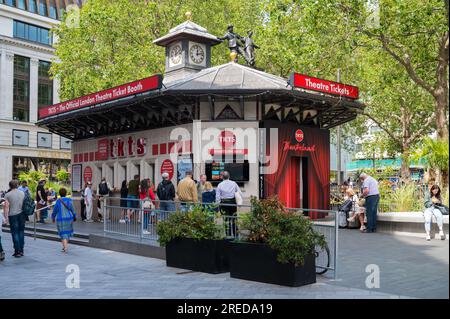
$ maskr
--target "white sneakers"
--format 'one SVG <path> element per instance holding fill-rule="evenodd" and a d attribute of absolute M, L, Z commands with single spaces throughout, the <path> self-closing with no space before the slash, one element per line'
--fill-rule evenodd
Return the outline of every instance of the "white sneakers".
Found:
<path fill-rule="evenodd" d="M 143 235 L 149 235 L 152 233 L 147 230 L 143 230 Z"/>
<path fill-rule="evenodd" d="M 125 219 L 121 219 L 120 218 L 119 223 L 123 223 L 121 224 L 126 223 Z"/>
<path fill-rule="evenodd" d="M 441 240 L 445 240 L 446 238 L 446 237 L 443 231 L 441 231 L 443 230 L 439 231 L 439 235 Z M 426 240 L 429 241 L 431 240 L 431 237 L 428 233 L 426 236 Z"/>

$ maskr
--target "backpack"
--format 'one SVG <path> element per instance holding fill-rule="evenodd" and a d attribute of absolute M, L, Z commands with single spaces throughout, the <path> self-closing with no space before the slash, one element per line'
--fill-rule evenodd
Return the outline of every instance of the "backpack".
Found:
<path fill-rule="evenodd" d="M 27 216 L 30 216 L 34 214 L 36 205 L 29 192 L 24 192 L 24 197 L 22 209 L 23 213 Z"/>
<path fill-rule="evenodd" d="M 169 193 L 170 183 L 165 183 L 161 182 L 158 187 L 157 193 L 160 200 L 168 200 L 169 198 Z"/>
<path fill-rule="evenodd" d="M 343 211 L 343 212 L 347 213 L 352 209 L 353 205 L 353 201 L 351 199 L 347 199 L 339 208 L 339 211 Z"/>
<path fill-rule="evenodd" d="M 105 195 L 109 194 L 109 191 L 107 183 L 100 183 L 99 186 L 99 194 L 101 195 Z"/>

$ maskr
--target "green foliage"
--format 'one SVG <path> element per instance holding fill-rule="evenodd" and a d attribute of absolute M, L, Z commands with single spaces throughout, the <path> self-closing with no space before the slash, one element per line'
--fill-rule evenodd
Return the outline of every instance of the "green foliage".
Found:
<path fill-rule="evenodd" d="M 418 160 L 421 159 L 425 159 L 426 165 L 430 168 L 434 170 L 438 169 L 444 172 L 448 172 L 449 156 L 449 145 L 448 141 L 438 140 L 427 137 L 422 140 L 422 144 L 414 155 L 414 159 Z"/>
<path fill-rule="evenodd" d="M 61 169 L 57 171 L 56 176 L 57 180 L 60 182 L 67 183 L 69 181 L 70 175 L 65 169 Z"/>
<path fill-rule="evenodd" d="M 23 171 L 19 172 L 19 182 L 23 181 L 27 181 L 28 183 L 28 187 L 30 191 L 31 196 L 34 198 L 36 193 L 37 186 L 39 182 L 39 180 L 44 179 L 48 180 L 48 176 L 42 171 L 31 170 L 27 172 Z"/>
<path fill-rule="evenodd" d="M 398 188 L 392 193 L 388 200 L 393 204 L 394 210 L 391 211 L 400 212 L 404 212 L 419 211 L 423 210 L 423 198 L 418 198 L 416 195 L 416 189 L 415 184 L 411 183 Z"/>
<path fill-rule="evenodd" d="M 447 187 L 441 191 L 441 195 L 443 200 L 443 204 L 447 206 L 448 208 L 449 204 L 449 188 Z"/>
<path fill-rule="evenodd" d="M 291 212 L 285 210 L 283 205 L 277 198 L 258 200 L 254 197 L 251 198 L 252 209 L 250 213 L 243 215 L 242 219 L 239 227 L 249 233 L 244 240 L 252 242 L 266 243 L 277 252 L 277 260 L 282 263 L 293 263 L 296 265 L 303 265 L 305 256 L 314 253 L 316 246 L 325 247 L 326 243 L 325 238 L 322 234 L 313 229 L 311 221 L 300 213 Z"/>
<path fill-rule="evenodd" d="M 215 222 L 215 213 L 199 205 L 193 207 L 192 211 L 185 213 L 180 211 L 171 214 L 167 220 L 162 221 L 157 224 L 157 233 L 159 237 L 158 242 L 163 246 L 164 246 L 173 239 L 178 238 L 209 239 L 219 239 L 223 238 L 223 229 Z"/>

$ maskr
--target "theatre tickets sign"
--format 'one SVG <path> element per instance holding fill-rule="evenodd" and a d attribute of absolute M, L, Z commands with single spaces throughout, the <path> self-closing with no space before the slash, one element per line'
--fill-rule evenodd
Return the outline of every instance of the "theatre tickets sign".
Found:
<path fill-rule="evenodd" d="M 289 82 L 292 87 L 296 87 L 325 93 L 335 95 L 337 95 L 353 99 L 359 99 L 359 91 L 358 87 L 340 83 L 317 78 L 302 74 L 296 73 L 292 73 L 290 77 Z"/>
<path fill-rule="evenodd" d="M 162 76 L 158 74 L 153 76 L 132 82 L 112 88 L 91 94 L 43 108 L 39 109 L 39 120 L 50 116 L 67 112 L 102 103 L 148 91 L 160 89 L 162 85 Z"/>

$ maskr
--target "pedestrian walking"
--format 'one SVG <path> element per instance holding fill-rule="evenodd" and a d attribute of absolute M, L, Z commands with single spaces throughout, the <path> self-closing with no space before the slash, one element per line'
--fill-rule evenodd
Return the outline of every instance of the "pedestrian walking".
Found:
<path fill-rule="evenodd" d="M 0 212 L 0 261 L 3 261 L 5 258 L 5 254 L 3 249 L 1 240 L 2 238 L 2 227 L 5 223 L 6 225 L 6 219 L 3 212 Z M 0 202 L 1 204 L 1 200 Z"/>
<path fill-rule="evenodd" d="M 82 190 L 81 191 L 81 195 L 80 204 L 81 210 L 80 212 L 82 221 L 86 221 L 86 210 L 85 197 L 84 195 L 86 187 L 87 189 L 87 184 L 85 183 Z"/>
<path fill-rule="evenodd" d="M 93 198 L 92 183 L 89 181 L 86 186 L 84 194 L 85 199 L 86 213 L 86 219 L 85 221 L 90 223 L 94 221 L 92 220 L 93 206 Z"/>
<path fill-rule="evenodd" d="M 365 203 L 367 224 L 367 228 L 362 232 L 368 233 L 372 233 L 376 232 L 376 227 L 378 206 L 380 198 L 378 187 L 378 182 L 374 178 L 370 176 L 363 172 L 360 176 L 362 183 L 362 195 L 365 199 Z"/>
<path fill-rule="evenodd" d="M 63 248 L 62 247 L 62 252 L 67 253 L 68 251 L 68 243 L 70 238 L 73 234 L 73 222 L 76 221 L 76 213 L 74 209 L 73 204 L 71 199 L 66 197 L 68 191 L 64 188 L 61 188 L 59 191 L 60 198 L 56 200 L 55 205 L 53 209 L 52 216 L 52 221 L 56 223 L 59 237 L 60 237 Z"/>
<path fill-rule="evenodd" d="M 7 203 L 7 209 L 6 213 L 8 217 L 9 221 L 14 250 L 13 257 L 22 257 L 24 254 L 24 246 L 25 224 L 26 217 L 22 210 L 25 196 L 24 192 L 18 190 L 18 184 L 16 180 L 13 180 L 9 182 L 10 191 L 5 195 L 5 200 Z"/>
<path fill-rule="evenodd" d="M 160 199 L 159 206 L 159 210 L 162 212 L 175 212 L 175 206 L 174 199 L 176 194 L 174 185 L 170 179 L 169 181 L 169 175 L 166 171 L 161 174 L 162 180 L 158 185 L 157 190 L 157 194 L 159 201 Z"/>

